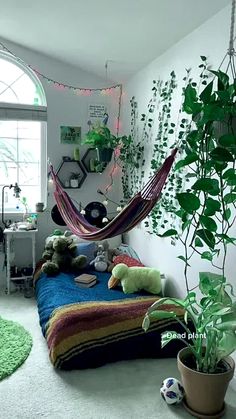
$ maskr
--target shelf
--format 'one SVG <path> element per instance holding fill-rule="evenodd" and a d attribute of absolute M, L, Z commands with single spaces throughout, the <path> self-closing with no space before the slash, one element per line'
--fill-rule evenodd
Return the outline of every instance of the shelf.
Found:
<path fill-rule="evenodd" d="M 102 173 L 105 169 L 107 165 L 107 163 L 105 162 L 99 162 L 97 152 L 98 151 L 94 148 L 88 148 L 81 160 L 82 163 L 88 173 Z M 91 167 L 93 164 L 94 170 L 91 170 Z"/>
<path fill-rule="evenodd" d="M 18 280 L 33 279 L 33 275 L 27 275 L 29 276 L 24 276 L 14 277 L 10 277 L 10 279 L 11 281 Z"/>
<path fill-rule="evenodd" d="M 81 187 L 85 180 L 87 176 L 86 172 L 83 166 L 80 161 L 74 160 L 63 160 L 60 165 L 56 173 L 61 184 L 64 189 L 77 189 Z M 74 187 L 72 186 L 67 186 L 66 182 L 70 182 L 70 177 L 72 173 L 76 173 L 78 176 L 78 185 Z"/>

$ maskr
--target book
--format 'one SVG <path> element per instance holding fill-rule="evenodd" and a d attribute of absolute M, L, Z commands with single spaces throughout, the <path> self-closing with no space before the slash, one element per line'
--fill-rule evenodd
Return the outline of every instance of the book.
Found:
<path fill-rule="evenodd" d="M 90 287 L 96 284 L 97 280 L 97 279 L 96 275 L 86 274 L 81 274 L 75 278 L 75 282 L 81 287 L 86 288 L 86 287 Z"/>
<path fill-rule="evenodd" d="M 89 283 L 76 282 L 77 285 L 81 288 L 87 288 L 91 287 L 95 285 L 97 281 L 95 280 Z"/>

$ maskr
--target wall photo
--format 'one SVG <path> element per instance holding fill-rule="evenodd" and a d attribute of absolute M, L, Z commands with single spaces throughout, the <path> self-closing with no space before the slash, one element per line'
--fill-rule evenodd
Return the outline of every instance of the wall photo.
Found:
<path fill-rule="evenodd" d="M 63 126 L 61 126 L 60 129 L 60 143 L 63 144 L 70 144 L 74 145 L 75 144 L 79 144 L 81 139 L 81 127 Z"/>

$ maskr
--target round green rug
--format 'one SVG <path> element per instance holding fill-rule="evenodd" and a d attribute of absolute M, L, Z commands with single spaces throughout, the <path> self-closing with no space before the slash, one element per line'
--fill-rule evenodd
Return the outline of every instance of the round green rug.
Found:
<path fill-rule="evenodd" d="M 10 375 L 25 361 L 29 354 L 32 346 L 32 339 L 30 334 L 25 330 L 23 326 L 15 322 L 3 319 L 0 316 L 0 380 Z"/>

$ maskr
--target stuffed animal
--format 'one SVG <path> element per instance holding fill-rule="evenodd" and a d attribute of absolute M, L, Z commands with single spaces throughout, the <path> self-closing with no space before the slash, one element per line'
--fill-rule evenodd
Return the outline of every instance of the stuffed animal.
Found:
<path fill-rule="evenodd" d="M 143 267 L 129 267 L 122 263 L 115 265 L 112 271 L 112 275 L 108 282 L 108 288 L 110 289 L 115 287 L 120 284 L 121 284 L 124 294 L 133 293 L 141 290 L 145 290 L 153 294 L 159 294 L 162 288 L 161 283 L 161 279 L 159 271 L 153 268 Z"/>
<path fill-rule="evenodd" d="M 98 248 L 97 255 L 94 260 L 93 259 L 90 263 L 90 265 L 94 265 L 95 270 L 102 272 L 106 271 L 108 266 L 108 265 L 105 253 L 102 245 L 99 245 Z"/>
<path fill-rule="evenodd" d="M 109 247 L 109 243 L 107 240 L 103 240 L 105 241 L 98 242 L 97 247 L 97 252 L 102 249 L 102 250 L 105 254 L 105 258 L 107 263 L 107 271 L 110 272 L 111 272 L 114 266 L 113 261 L 114 257 L 119 255 L 123 252 L 120 251 L 116 248 L 111 248 Z"/>
<path fill-rule="evenodd" d="M 87 257 L 83 255 L 76 256 L 76 251 L 77 247 L 75 243 L 69 238 L 62 236 L 58 236 L 53 242 L 49 242 L 46 246 L 45 250 L 43 254 L 43 258 L 45 262 L 42 266 L 41 270 L 48 275 L 57 275 L 61 271 L 67 272 L 71 271 L 77 273 L 86 266 L 87 262 Z"/>

